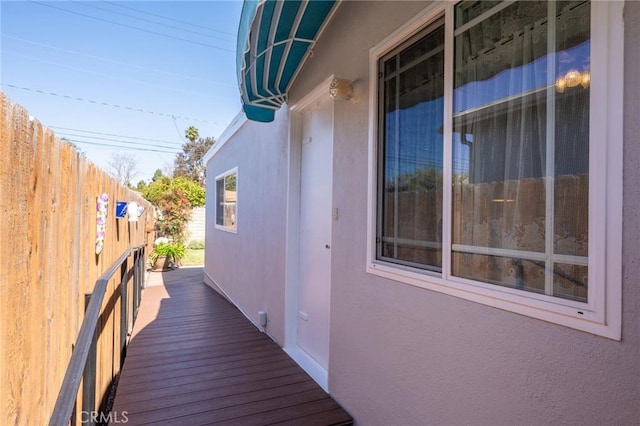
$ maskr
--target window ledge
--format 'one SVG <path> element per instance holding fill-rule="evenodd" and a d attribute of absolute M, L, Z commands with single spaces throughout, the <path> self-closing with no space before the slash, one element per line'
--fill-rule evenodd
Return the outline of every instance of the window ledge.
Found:
<path fill-rule="evenodd" d="M 439 278 L 440 273 L 431 274 L 427 271 L 419 271 L 412 268 L 391 264 L 384 262 L 375 261 L 368 263 L 366 270 L 369 274 L 428 290 L 445 294 L 507 311 L 586 332 L 619 341 L 621 340 L 621 327 L 609 324 L 587 304 L 554 298 L 540 294 L 530 293 L 523 294 L 522 291 L 454 277 L 447 279 Z"/>
<path fill-rule="evenodd" d="M 222 226 L 220 225 L 215 225 L 215 229 L 225 232 L 235 234 L 237 234 L 237 228 L 233 227 Z"/>

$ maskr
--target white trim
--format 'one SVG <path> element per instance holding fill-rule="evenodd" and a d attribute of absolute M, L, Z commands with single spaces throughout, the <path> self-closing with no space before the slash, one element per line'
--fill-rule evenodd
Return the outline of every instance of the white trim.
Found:
<path fill-rule="evenodd" d="M 297 346 L 293 345 L 294 346 L 284 346 L 283 350 L 313 379 L 325 392 L 329 393 L 328 386 L 328 371 L 321 366 L 318 362 Z"/>
<path fill-rule="evenodd" d="M 545 186 L 545 236 L 555 235 L 555 222 L 554 218 L 555 208 L 555 137 L 556 101 L 555 80 L 556 60 L 555 55 L 549 55 L 547 61 L 546 102 L 546 107 L 545 176 L 544 182 Z M 545 238 L 545 294 L 552 295 L 554 286 L 553 277 L 553 257 L 546 255 L 554 253 L 555 242 L 553 238 Z M 547 51 L 552 52 L 556 50 L 556 19 L 547 19 Z M 547 2 L 547 16 L 556 16 L 557 3 L 553 2 Z M 588 296 L 587 300 L 594 300 Z"/>
<path fill-rule="evenodd" d="M 206 166 L 209 162 L 217 153 L 237 132 L 248 120 L 246 116 L 243 111 L 240 111 L 233 119 L 229 125 L 225 129 L 216 141 L 216 142 L 207 152 L 203 157 L 203 164 Z"/>
<path fill-rule="evenodd" d="M 368 185 L 367 234 L 367 264 L 376 257 L 376 231 L 377 223 L 376 219 L 377 199 L 377 169 L 378 157 L 376 141 L 377 137 L 378 99 L 377 87 L 378 83 L 378 60 L 398 45 L 421 30 L 431 22 L 436 20 L 443 12 L 446 6 L 443 4 L 434 2 L 428 6 L 421 12 L 378 44 L 369 50 L 369 126 L 368 171 Z M 369 273 L 369 265 L 366 269 Z"/>
<path fill-rule="evenodd" d="M 464 299 L 617 340 L 621 340 L 622 310 L 622 213 L 623 90 L 623 3 L 591 1 L 592 72 L 590 132 L 589 233 L 589 304 L 450 276 L 451 220 L 446 213 L 443 220 L 443 273 L 438 273 L 377 260 L 376 255 L 377 166 L 378 60 L 388 52 L 405 41 L 445 13 L 445 75 L 451 74 L 453 66 L 452 36 L 453 32 L 453 3 L 449 2 L 430 5 L 405 25 L 370 50 L 369 118 L 369 172 L 367 222 L 367 255 L 366 272 L 377 276 Z M 444 179 L 445 188 L 451 187 L 450 176 L 451 148 L 448 143 L 451 139 L 451 114 L 445 114 Z M 445 93 L 449 94 L 453 91 L 451 77 L 445 77 Z M 450 191 L 443 191 L 443 205 L 451 205 Z M 445 111 L 453 111 L 450 96 L 445 94 Z M 555 261 L 569 257 L 554 255 Z M 575 257 L 580 263 L 585 264 L 584 259 Z"/>
<path fill-rule="evenodd" d="M 289 149 L 288 153 L 289 165 L 287 196 L 286 231 L 285 290 L 285 342 L 284 349 L 300 367 L 304 369 L 325 391 L 329 393 L 328 378 L 328 371 L 297 346 L 297 337 L 299 262 L 299 226 L 302 134 L 301 115 L 322 100 L 323 96 L 329 98 L 329 88 L 333 75 L 321 83 L 297 103 L 289 107 L 290 118 L 289 137 Z"/>
<path fill-rule="evenodd" d="M 226 227 L 221 225 L 217 225 L 217 224 L 214 226 L 216 230 L 233 234 L 237 234 L 237 229 L 232 227 Z"/>
<path fill-rule="evenodd" d="M 607 57 L 605 63 L 609 64 L 608 73 L 606 78 L 607 88 L 607 139 L 607 159 L 606 222 L 606 277 L 605 312 L 605 321 L 616 333 L 613 338 L 621 340 L 622 318 L 622 253 L 623 219 L 622 215 L 623 207 L 623 174 L 624 108 L 623 104 L 624 94 L 624 2 L 593 2 L 592 7 L 596 3 L 595 14 L 606 14 L 608 34 L 606 47 Z M 592 11 L 592 22 L 594 15 Z"/>
<path fill-rule="evenodd" d="M 238 166 L 237 166 L 216 176 L 214 180 L 214 198 L 215 202 L 214 217 L 214 228 L 218 230 L 234 234 L 237 234 L 238 222 L 238 201 L 237 197 L 239 185 Z M 219 225 L 217 222 L 217 182 L 222 179 L 223 179 L 232 174 L 236 174 L 236 218 L 234 226 L 229 226 Z"/>
<path fill-rule="evenodd" d="M 453 145 L 445 142 L 453 139 L 453 118 L 452 114 L 444 114 L 443 123 L 444 130 L 443 133 L 443 206 L 448 205 L 452 205 L 452 191 L 445 191 L 444 188 L 452 188 L 453 156 Z M 449 3 L 444 11 L 445 15 L 445 57 L 444 70 L 445 74 L 444 85 L 444 93 L 452 93 L 454 85 L 454 3 Z M 452 265 L 452 251 L 444 249 L 453 245 L 452 236 L 452 215 L 443 215 L 442 220 L 442 276 L 445 279 L 449 279 L 452 274 L 451 263 Z M 453 112 L 453 98 L 445 95 L 443 111 L 449 111 Z"/>
<path fill-rule="evenodd" d="M 334 78 L 334 75 L 331 75 L 316 87 L 302 99 L 295 104 L 290 107 L 289 110 L 298 114 L 301 114 L 307 110 L 314 105 L 317 101 L 323 97 L 330 98 L 329 91 L 330 86 L 331 82 Z"/>

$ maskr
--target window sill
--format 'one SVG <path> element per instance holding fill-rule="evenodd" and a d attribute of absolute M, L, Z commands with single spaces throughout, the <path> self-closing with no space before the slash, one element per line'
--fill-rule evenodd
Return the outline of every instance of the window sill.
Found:
<path fill-rule="evenodd" d="M 588 304 L 581 303 L 494 285 L 453 277 L 449 279 L 441 278 L 440 273 L 431 273 L 397 265 L 378 261 L 368 263 L 366 270 L 369 274 L 428 290 L 434 291 L 522 315 L 619 341 L 621 337 L 621 327 L 607 324 L 602 313 L 595 312 Z"/>
<path fill-rule="evenodd" d="M 215 225 L 215 229 L 225 232 L 235 234 L 237 234 L 237 228 L 235 227 L 231 227 L 219 225 Z"/>

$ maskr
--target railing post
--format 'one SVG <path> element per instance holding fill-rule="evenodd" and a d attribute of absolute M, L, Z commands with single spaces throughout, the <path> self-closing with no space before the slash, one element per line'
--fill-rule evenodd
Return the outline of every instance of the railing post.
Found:
<path fill-rule="evenodd" d="M 143 271 L 142 271 L 144 255 L 144 247 L 135 251 L 134 274 L 134 289 L 133 312 L 133 318 L 134 323 L 137 317 L 138 308 L 140 304 L 143 278 Z"/>
<path fill-rule="evenodd" d="M 126 354 L 127 342 L 127 338 L 129 330 L 128 313 L 128 280 L 126 280 L 127 274 L 122 276 L 120 283 L 121 295 L 121 307 L 120 330 L 120 368 L 122 368 Z"/>
<path fill-rule="evenodd" d="M 140 250 L 140 254 L 141 258 L 140 260 L 141 264 L 140 267 L 141 283 L 141 287 L 142 289 L 146 288 L 145 278 L 146 264 L 146 246 L 142 246 Z"/>
<path fill-rule="evenodd" d="M 138 253 L 137 249 L 134 253 L 134 272 L 133 277 L 134 275 L 133 287 L 132 292 L 133 290 L 132 301 L 132 313 L 133 321 L 135 324 L 136 314 L 136 310 L 139 296 L 138 291 L 138 284 L 139 286 L 138 278 L 139 280 L 138 273 Z"/>
<path fill-rule="evenodd" d="M 83 389 L 82 406 L 83 416 L 80 417 L 88 418 L 88 422 L 82 422 L 86 425 L 95 426 L 94 418 L 96 417 L 92 414 L 96 411 L 95 403 L 96 373 L 96 362 L 97 338 L 99 327 L 99 323 L 93 334 L 92 340 L 88 354 L 83 374 Z M 91 299 L 92 295 L 90 292 L 85 295 L 85 311 Z"/>

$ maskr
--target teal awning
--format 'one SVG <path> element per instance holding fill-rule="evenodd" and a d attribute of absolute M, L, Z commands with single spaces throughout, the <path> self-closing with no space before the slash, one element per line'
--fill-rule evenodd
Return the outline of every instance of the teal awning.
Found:
<path fill-rule="evenodd" d="M 298 71 L 311 50 L 322 29 L 336 7 L 338 0 L 245 0 L 240 21 L 237 49 L 237 62 L 238 80 L 245 114 L 249 120 L 264 122 L 273 121 L 275 112 L 287 99 L 287 92 Z"/>

